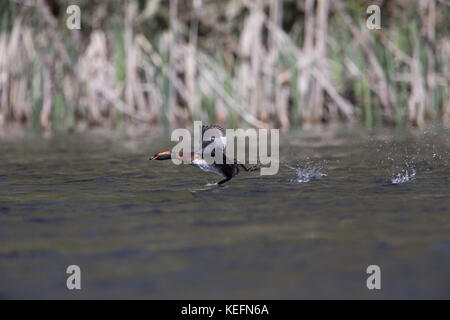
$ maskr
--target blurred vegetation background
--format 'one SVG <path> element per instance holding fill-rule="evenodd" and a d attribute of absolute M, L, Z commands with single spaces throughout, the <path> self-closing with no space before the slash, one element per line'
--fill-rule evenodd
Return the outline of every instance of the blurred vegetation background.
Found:
<path fill-rule="evenodd" d="M 80 0 L 2 0 L 0 4 L 0 128 L 22 127 L 48 131 L 88 128 L 98 126 L 109 128 L 142 124 L 149 126 L 190 126 L 196 119 L 231 126 L 275 127 L 284 128 L 339 122 L 359 122 L 368 127 L 376 125 L 423 126 L 427 123 L 449 124 L 450 110 L 450 1 L 440 0 L 342 1 L 320 0 L 130 0 L 122 1 Z M 370 30 L 366 27 L 367 7 L 374 4 L 381 7 L 381 30 Z M 81 8 L 81 30 L 70 30 L 65 26 L 69 15 L 65 10 L 74 3 Z"/>

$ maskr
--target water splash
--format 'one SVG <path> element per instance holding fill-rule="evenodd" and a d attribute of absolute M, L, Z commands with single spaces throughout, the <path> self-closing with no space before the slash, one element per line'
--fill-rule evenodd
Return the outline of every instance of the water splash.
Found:
<path fill-rule="evenodd" d="M 306 183 L 308 182 L 323 179 L 321 178 L 328 175 L 323 172 L 324 168 L 320 165 L 318 165 L 309 160 L 302 164 L 300 163 L 295 167 L 287 166 L 296 172 L 296 177 L 289 182 L 298 183 Z"/>
<path fill-rule="evenodd" d="M 399 147 L 395 142 L 392 145 L 392 150 L 389 151 L 381 162 L 384 167 L 386 159 L 386 164 L 391 163 L 390 168 L 386 168 L 389 173 L 391 177 L 388 181 L 393 184 L 401 184 L 415 180 L 416 174 L 417 173 L 416 166 L 420 163 L 419 158 L 420 152 L 421 154 L 421 149 L 419 145 L 414 145 L 413 148 L 406 146 L 403 148 Z"/>
<path fill-rule="evenodd" d="M 412 169 L 404 169 L 399 172 L 400 173 L 394 174 L 392 175 L 391 182 L 393 184 L 401 184 L 410 181 L 414 180 L 416 175 L 416 171 L 413 167 Z"/>
<path fill-rule="evenodd" d="M 403 165 L 401 166 L 393 166 L 391 178 L 391 183 L 394 184 L 400 184 L 414 180 L 415 180 L 416 172 L 417 155 L 411 157 L 407 155 L 405 160 L 403 161 Z"/>

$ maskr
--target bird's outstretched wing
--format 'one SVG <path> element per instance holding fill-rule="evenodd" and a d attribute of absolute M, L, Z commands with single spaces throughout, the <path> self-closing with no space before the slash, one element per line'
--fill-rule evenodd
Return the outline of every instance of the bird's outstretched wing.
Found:
<path fill-rule="evenodd" d="M 204 150 L 206 146 L 207 146 L 214 142 L 215 143 L 215 147 L 219 147 L 223 149 L 226 147 L 226 136 L 225 129 L 218 125 L 215 124 L 211 125 L 203 125 L 202 128 L 202 137 L 201 135 L 202 150 Z M 210 137 L 204 138 L 205 134 L 209 129 L 213 130 L 207 135 Z"/>
<path fill-rule="evenodd" d="M 221 136 L 225 136 L 226 133 L 224 128 L 219 125 L 215 124 L 211 125 L 202 125 L 202 135 L 209 129 L 218 129 L 220 131 L 221 135 Z"/>

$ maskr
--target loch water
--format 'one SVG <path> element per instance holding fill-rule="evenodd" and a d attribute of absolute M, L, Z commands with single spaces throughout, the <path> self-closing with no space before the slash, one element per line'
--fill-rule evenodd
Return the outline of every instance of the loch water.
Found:
<path fill-rule="evenodd" d="M 243 172 L 220 188 L 205 188 L 206 184 L 217 181 L 219 177 L 188 165 L 176 166 L 169 161 L 147 161 L 148 157 L 173 146 L 168 133 L 114 134 L 79 133 L 55 134 L 51 138 L 29 135 L 15 139 L 0 138 L 0 298 L 69 298 L 232 299 L 373 298 L 450 298 L 450 132 L 444 129 L 414 130 L 379 129 L 371 131 L 349 128 L 333 130 L 296 130 L 280 134 L 280 171 L 274 176 L 262 176 L 257 172 Z M 68 290 L 66 269 L 70 264 L 81 267 L 81 290 Z M 368 265 L 378 265 L 381 270 L 381 290 L 367 290 Z"/>

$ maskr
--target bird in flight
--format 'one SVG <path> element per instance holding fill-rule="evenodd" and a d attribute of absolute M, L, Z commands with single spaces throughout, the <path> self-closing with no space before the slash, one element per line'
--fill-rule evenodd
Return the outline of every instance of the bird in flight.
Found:
<path fill-rule="evenodd" d="M 213 124 L 215 125 L 203 125 L 201 137 L 202 141 L 201 146 L 201 150 L 192 152 L 187 156 L 190 157 L 190 164 L 206 172 L 211 172 L 217 174 L 223 178 L 215 184 L 217 185 L 221 185 L 230 180 L 239 173 L 239 168 L 241 168 L 245 171 L 254 171 L 260 169 L 255 167 L 248 168 L 243 164 L 238 163 L 236 159 L 232 161 L 227 160 L 225 153 L 226 142 L 225 129 L 219 125 Z M 223 155 L 223 159 L 222 163 L 216 163 L 215 161 L 211 163 L 205 160 L 204 155 L 205 149 L 208 148 L 211 152 L 211 156 L 214 157 L 216 149 L 221 149 Z M 172 159 L 172 153 L 170 149 L 169 151 L 160 152 L 149 158 L 149 160 L 167 160 Z M 206 132 L 211 129 L 214 129 L 213 133 L 218 136 L 211 136 L 211 138 L 204 138 Z M 187 155 L 179 154 L 174 156 L 182 159 Z"/>

